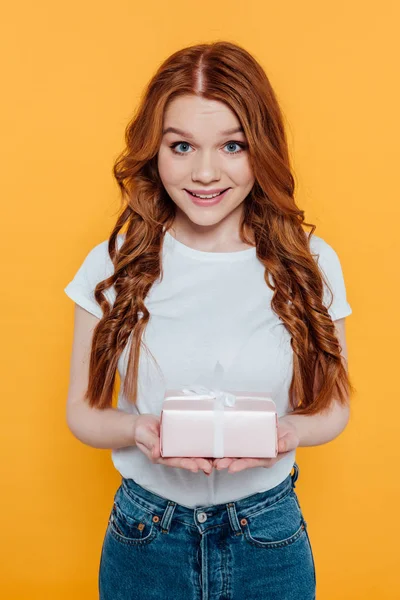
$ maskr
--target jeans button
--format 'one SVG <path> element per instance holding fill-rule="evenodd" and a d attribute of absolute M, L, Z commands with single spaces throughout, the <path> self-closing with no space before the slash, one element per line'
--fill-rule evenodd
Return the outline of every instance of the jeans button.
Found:
<path fill-rule="evenodd" d="M 199 512 L 197 516 L 197 520 L 201 523 L 205 522 L 207 519 L 207 514 L 204 512 Z"/>

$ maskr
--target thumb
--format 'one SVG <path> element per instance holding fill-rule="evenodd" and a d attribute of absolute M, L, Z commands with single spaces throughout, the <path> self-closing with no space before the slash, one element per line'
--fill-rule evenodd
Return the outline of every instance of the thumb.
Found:
<path fill-rule="evenodd" d="M 278 452 L 281 453 L 289 452 L 297 448 L 299 441 L 296 435 L 292 432 L 287 432 L 279 439 L 278 446 Z"/>
<path fill-rule="evenodd" d="M 283 453 L 289 450 L 290 442 L 289 436 L 285 435 L 279 439 L 278 444 L 278 453 Z"/>
<path fill-rule="evenodd" d="M 161 456 L 160 451 L 159 442 L 157 441 L 153 446 L 151 452 L 152 459 L 153 458 L 158 458 Z"/>
<path fill-rule="evenodd" d="M 153 456 L 153 449 L 159 447 L 159 437 L 156 431 L 155 432 L 151 426 L 151 428 L 147 428 L 141 431 L 138 441 L 146 447 Z"/>

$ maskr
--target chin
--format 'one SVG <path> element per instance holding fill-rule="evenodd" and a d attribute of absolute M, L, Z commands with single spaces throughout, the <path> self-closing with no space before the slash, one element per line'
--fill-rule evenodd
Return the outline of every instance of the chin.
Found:
<path fill-rule="evenodd" d="M 208 214 L 201 215 L 188 213 L 185 213 L 186 217 L 193 223 L 199 226 L 205 226 L 203 227 L 215 225 L 222 221 L 227 215 L 223 215 L 219 214 L 217 215 L 208 213 Z"/>

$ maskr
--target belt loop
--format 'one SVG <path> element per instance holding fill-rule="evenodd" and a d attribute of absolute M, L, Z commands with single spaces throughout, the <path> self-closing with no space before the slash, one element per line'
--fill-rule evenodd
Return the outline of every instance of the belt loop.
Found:
<path fill-rule="evenodd" d="M 292 476 L 291 474 L 292 480 L 292 487 L 294 488 L 297 486 L 295 485 L 299 475 L 299 468 L 296 462 L 295 462 L 293 466 L 294 472 Z"/>
<path fill-rule="evenodd" d="M 242 534 L 242 530 L 239 523 L 237 514 L 236 510 L 236 506 L 235 502 L 230 502 L 226 504 L 226 506 L 229 520 L 232 530 L 236 533 L 234 534 L 238 535 Z"/>
<path fill-rule="evenodd" d="M 177 503 L 172 501 L 168 501 L 168 504 L 164 511 L 160 524 L 161 529 L 162 533 L 169 533 L 170 526 L 172 519 L 173 514 Z"/>

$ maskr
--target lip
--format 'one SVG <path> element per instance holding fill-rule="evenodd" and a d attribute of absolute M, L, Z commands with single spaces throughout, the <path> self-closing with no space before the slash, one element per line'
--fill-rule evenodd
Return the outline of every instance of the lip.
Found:
<path fill-rule="evenodd" d="M 230 188 L 216 188 L 212 189 L 188 189 L 186 190 L 192 193 L 202 195 L 208 195 L 212 194 L 219 193 L 228 189 Z"/>
<path fill-rule="evenodd" d="M 223 193 L 216 197 L 212 199 L 201 199 L 194 196 L 190 194 L 188 190 L 184 189 L 190 199 L 192 200 L 194 204 L 205 207 L 212 206 L 217 204 L 222 201 L 226 194 L 231 188 L 227 188 Z M 216 193 L 218 192 L 213 192 Z"/>

